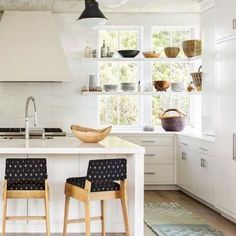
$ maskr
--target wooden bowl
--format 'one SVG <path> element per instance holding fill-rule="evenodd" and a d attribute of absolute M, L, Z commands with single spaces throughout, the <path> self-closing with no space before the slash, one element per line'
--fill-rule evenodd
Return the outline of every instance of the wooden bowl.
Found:
<path fill-rule="evenodd" d="M 166 47 L 164 50 L 165 53 L 168 58 L 176 58 L 178 55 L 180 51 L 180 48 L 178 47 Z"/>
<path fill-rule="evenodd" d="M 149 51 L 151 52 L 143 52 L 144 57 L 147 58 L 159 58 L 161 54 L 157 52 L 153 52 Z"/>
<path fill-rule="evenodd" d="M 202 44 L 201 40 L 187 40 L 182 43 L 183 50 L 186 56 L 189 58 L 201 55 L 202 51 Z"/>
<path fill-rule="evenodd" d="M 112 126 L 106 127 L 108 128 L 100 129 L 93 129 L 84 127 L 77 125 L 72 125 L 71 128 L 72 131 L 75 136 L 80 140 L 86 143 L 97 143 L 101 141 L 107 137 L 110 133 L 112 128 Z"/>
<path fill-rule="evenodd" d="M 158 93 L 159 90 L 160 91 L 166 91 L 170 86 L 170 81 L 164 80 L 160 81 L 153 81 L 153 85 Z"/>

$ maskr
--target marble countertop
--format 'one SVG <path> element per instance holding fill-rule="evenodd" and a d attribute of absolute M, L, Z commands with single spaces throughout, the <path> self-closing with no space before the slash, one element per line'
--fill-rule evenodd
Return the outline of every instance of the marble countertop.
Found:
<path fill-rule="evenodd" d="M 116 137 L 108 137 L 99 143 L 91 144 L 93 143 L 84 143 L 80 142 L 77 138 L 73 137 L 56 137 L 53 139 L 48 139 L 44 140 L 38 139 L 32 139 L 28 141 L 21 139 L 6 140 L 4 139 L 0 140 L 0 154 L 144 154 L 145 150 L 144 148 L 124 140 Z"/>

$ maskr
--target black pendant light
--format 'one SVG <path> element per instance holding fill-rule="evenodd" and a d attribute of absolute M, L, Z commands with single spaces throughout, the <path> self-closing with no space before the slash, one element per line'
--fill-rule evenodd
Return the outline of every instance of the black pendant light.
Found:
<path fill-rule="evenodd" d="M 82 13 L 80 17 L 78 19 L 84 26 L 92 28 L 97 28 L 101 26 L 106 24 L 107 20 L 107 19 L 104 15 L 99 8 L 99 5 L 97 1 L 93 0 L 85 0 L 85 9 Z"/>

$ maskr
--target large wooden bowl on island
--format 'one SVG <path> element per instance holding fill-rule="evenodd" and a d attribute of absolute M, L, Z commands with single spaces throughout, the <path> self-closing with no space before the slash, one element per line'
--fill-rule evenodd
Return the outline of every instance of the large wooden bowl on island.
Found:
<path fill-rule="evenodd" d="M 86 143 L 97 143 L 101 141 L 107 137 L 110 133 L 112 128 L 112 126 L 106 127 L 108 128 L 100 129 L 96 129 L 88 128 L 77 125 L 72 125 L 71 128 L 72 131 L 75 136 L 80 140 Z"/>

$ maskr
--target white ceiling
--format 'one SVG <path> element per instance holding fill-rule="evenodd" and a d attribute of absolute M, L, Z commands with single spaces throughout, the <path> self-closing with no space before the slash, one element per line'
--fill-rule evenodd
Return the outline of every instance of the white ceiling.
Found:
<path fill-rule="evenodd" d="M 199 12 L 200 9 L 199 2 L 203 0 L 129 0 L 127 3 L 120 7 L 116 8 L 106 8 L 101 6 L 102 11 L 107 12 L 152 12 L 152 13 L 156 12 L 160 13 L 161 12 Z M 0 0 L 0 10 L 51 10 L 54 12 L 76 12 L 80 13 L 84 8 L 84 0 Z"/>

